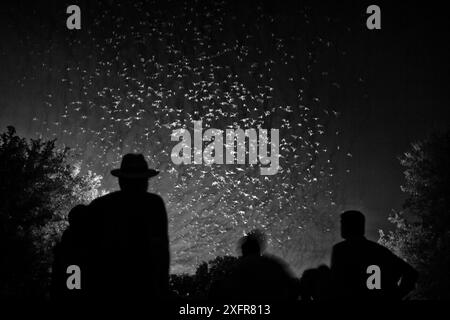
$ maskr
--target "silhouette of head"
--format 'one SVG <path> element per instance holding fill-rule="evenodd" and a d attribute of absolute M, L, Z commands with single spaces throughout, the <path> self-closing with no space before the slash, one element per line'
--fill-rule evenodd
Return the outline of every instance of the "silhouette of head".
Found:
<path fill-rule="evenodd" d="M 120 169 L 115 169 L 111 171 L 111 174 L 119 178 L 119 185 L 122 191 L 126 191 L 137 192 L 142 191 L 146 191 L 148 187 L 148 179 L 157 175 L 159 172 L 155 170 L 147 168 L 149 167 L 143 155 L 141 154 L 130 154 L 125 155 L 122 160 Z"/>
<path fill-rule="evenodd" d="M 253 256 L 260 256 L 264 252 L 265 248 L 265 237 L 263 233 L 259 230 L 254 230 L 250 232 L 240 240 L 239 246 L 241 250 L 242 257 Z"/>
<path fill-rule="evenodd" d="M 345 212 L 341 214 L 341 236 L 345 239 L 349 239 L 356 238 L 364 236 L 365 232 L 365 216 L 361 212 L 353 210 Z"/>
<path fill-rule="evenodd" d="M 119 178 L 119 183 L 120 189 L 123 191 L 138 192 L 143 192 L 147 191 L 148 187 L 148 179 L 146 178 L 137 178 L 133 179 L 125 178 Z"/>
<path fill-rule="evenodd" d="M 318 270 L 319 274 L 326 274 L 330 272 L 330 267 L 324 264 L 322 264 L 317 267 L 317 272 Z"/>
<path fill-rule="evenodd" d="M 69 223 L 71 229 L 79 229 L 82 224 L 83 226 L 83 221 L 85 217 L 85 214 L 87 210 L 87 206 L 85 205 L 78 205 L 71 209 L 68 215 L 68 219 Z"/>

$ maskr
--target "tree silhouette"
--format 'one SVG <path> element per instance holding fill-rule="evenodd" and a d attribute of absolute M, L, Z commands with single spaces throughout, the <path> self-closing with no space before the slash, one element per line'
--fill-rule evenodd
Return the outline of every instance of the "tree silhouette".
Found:
<path fill-rule="evenodd" d="M 97 188 L 100 182 L 100 177 L 91 173 L 81 174 L 74 165 L 69 163 L 69 149 L 58 150 L 55 146 L 55 140 L 45 141 L 38 139 L 28 141 L 24 138 L 19 137 L 13 127 L 8 127 L 7 131 L 0 135 L 0 209 L 0 248 L 2 255 L 0 262 L 1 275 L 0 284 L 0 296 L 32 297 L 45 295 L 49 279 L 49 269 L 51 262 L 51 249 L 66 226 L 67 214 L 71 207 L 79 203 L 86 202 L 98 195 Z"/>
<path fill-rule="evenodd" d="M 450 279 L 448 272 L 450 265 L 450 259 L 448 253 L 450 249 L 450 197 L 450 132 L 442 134 L 435 134 L 421 142 L 413 144 L 411 150 L 401 158 L 401 163 L 404 168 L 405 184 L 402 189 L 408 196 L 402 211 L 394 213 L 390 218 L 396 229 L 386 234 L 380 230 L 380 243 L 386 246 L 415 266 L 420 273 L 419 284 L 416 294 L 417 298 L 438 299 L 449 299 Z"/>
<path fill-rule="evenodd" d="M 170 288 L 175 295 L 181 298 L 191 300 L 205 300 L 210 299 L 211 290 L 213 290 L 213 287 L 223 281 L 227 281 L 227 279 L 231 274 L 239 258 L 232 256 L 219 256 L 207 262 L 203 262 L 198 265 L 194 274 L 172 274 L 170 278 Z"/>

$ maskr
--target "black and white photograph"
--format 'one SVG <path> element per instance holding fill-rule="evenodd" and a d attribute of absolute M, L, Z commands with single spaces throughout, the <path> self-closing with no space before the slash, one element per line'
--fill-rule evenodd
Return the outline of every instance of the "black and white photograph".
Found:
<path fill-rule="evenodd" d="M 193 319 L 243 317 L 263 320 L 278 313 L 281 305 L 295 305 L 292 318 L 298 318 L 302 305 L 352 304 L 369 303 L 372 307 L 416 301 L 450 299 L 450 114 L 448 14 L 443 3 L 382 1 L 169 0 L 42 1 L 4 1 L 0 7 L 0 301 L 30 301 L 75 307 L 88 304 L 165 306 L 162 315 Z"/>

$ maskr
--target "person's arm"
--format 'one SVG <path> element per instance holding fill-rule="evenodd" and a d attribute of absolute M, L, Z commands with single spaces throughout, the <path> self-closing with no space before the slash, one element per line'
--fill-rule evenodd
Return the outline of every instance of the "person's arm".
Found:
<path fill-rule="evenodd" d="M 169 276 L 170 260 L 170 248 L 169 244 L 168 225 L 168 217 L 166 209 L 164 203 L 161 198 L 161 211 L 163 214 L 163 223 L 162 228 L 164 231 L 163 238 L 164 258 L 164 267 L 166 271 L 167 269 L 167 277 Z"/>
<path fill-rule="evenodd" d="M 156 212 L 159 218 L 158 232 L 158 236 L 154 245 L 156 246 L 155 251 L 158 252 L 158 256 L 160 260 L 158 273 L 160 276 L 157 280 L 159 289 L 163 295 L 167 295 L 169 288 L 169 280 L 170 258 L 169 238 L 168 233 L 168 218 L 165 206 L 163 200 L 159 197 L 158 197 L 156 209 Z"/>
<path fill-rule="evenodd" d="M 331 257 L 330 269 L 331 273 L 331 289 L 330 287 L 331 295 L 332 297 L 339 298 L 339 291 L 344 285 L 342 277 L 343 277 L 343 273 L 341 270 L 342 266 L 341 265 L 341 260 L 339 251 L 337 247 L 338 246 L 333 246 Z"/>
<path fill-rule="evenodd" d="M 410 265 L 400 258 L 394 255 L 395 262 L 399 271 L 400 275 L 400 282 L 398 287 L 398 291 L 400 298 L 403 298 L 415 288 L 415 285 L 418 279 L 418 272 Z"/>

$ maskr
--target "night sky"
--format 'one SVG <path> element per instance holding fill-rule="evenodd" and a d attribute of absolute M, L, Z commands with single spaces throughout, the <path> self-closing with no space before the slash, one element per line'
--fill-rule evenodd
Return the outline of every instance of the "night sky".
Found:
<path fill-rule="evenodd" d="M 425 138 L 431 131 L 447 129 L 450 122 L 448 99 L 449 48 L 443 7 L 426 2 L 422 4 L 351 1 L 311 3 L 307 1 L 280 5 L 281 1 L 252 1 L 245 4 L 235 1 L 207 5 L 201 1 L 173 2 L 158 6 L 149 2 L 136 7 L 129 5 L 118 7 L 113 0 L 94 4 L 89 1 L 72 2 L 82 8 L 82 31 L 70 31 L 65 28 L 67 3 L 55 1 L 40 5 L 24 2 L 1 6 L 0 89 L 0 127 L 15 126 L 20 134 L 29 137 L 44 136 L 78 149 L 87 167 L 104 176 L 105 189 L 115 189 L 114 181 L 106 175 L 112 167 L 117 166 L 124 151 L 140 151 L 144 144 L 136 144 L 136 135 L 146 131 L 145 124 L 132 125 L 133 120 L 124 112 L 114 114 L 114 98 L 98 94 L 103 85 L 116 88 L 125 86 L 135 93 L 141 91 L 133 86 L 137 83 L 159 88 L 162 95 L 174 93 L 172 100 L 163 101 L 167 108 L 181 108 L 195 114 L 196 104 L 182 103 L 177 92 L 189 89 L 189 81 L 198 82 L 195 76 L 182 78 L 177 89 L 167 78 L 168 71 L 152 78 L 145 78 L 148 74 L 170 69 L 171 63 L 176 66 L 178 54 L 191 58 L 210 59 L 217 52 L 214 64 L 223 68 L 212 82 L 226 81 L 226 73 L 233 74 L 254 93 L 264 84 L 272 81 L 274 105 L 282 105 L 285 113 L 273 115 L 271 125 L 281 124 L 284 116 L 294 124 L 302 117 L 313 120 L 324 125 L 326 132 L 319 142 L 330 150 L 339 146 L 340 152 L 333 155 L 333 185 L 326 184 L 333 192 L 335 213 L 347 209 L 359 209 L 367 214 L 369 239 L 378 239 L 378 229 L 390 227 L 387 218 L 392 209 L 400 209 L 404 198 L 401 191 L 402 173 L 398 157 L 407 150 L 412 142 Z M 149 70 L 131 72 L 134 77 L 129 84 L 125 76 L 110 77 L 105 70 L 120 61 L 132 67 L 142 61 L 142 67 L 152 64 Z M 366 9 L 369 4 L 379 4 L 382 14 L 382 30 L 372 30 L 365 28 Z M 113 134 L 103 135 L 99 124 L 105 110 L 112 111 L 118 121 L 107 120 L 108 124 L 121 122 Z M 297 93 L 297 88 L 302 88 L 305 97 L 303 102 L 309 109 L 291 112 L 286 107 Z M 256 118 L 261 110 L 253 113 L 237 111 L 237 119 Z M 229 92 L 238 95 L 250 95 L 245 89 L 233 87 Z M 95 160 L 96 147 L 106 151 L 102 160 Z M 268 67 L 262 62 L 273 60 L 274 75 L 269 75 Z M 152 159 L 152 164 L 170 170 L 160 159 Z M 109 140 L 115 153 L 95 138 Z M 123 101 L 119 108 L 134 107 L 133 101 Z M 154 103 L 158 98 L 152 97 L 143 103 Z M 208 118 L 208 113 L 201 113 L 202 120 Z M 299 70 L 298 74 L 290 75 L 291 70 Z M 151 121 L 159 119 L 157 111 Z M 228 96 L 224 93 L 215 102 Z M 167 53 L 165 47 L 176 51 Z M 263 108 L 272 107 L 272 101 Z"/>

